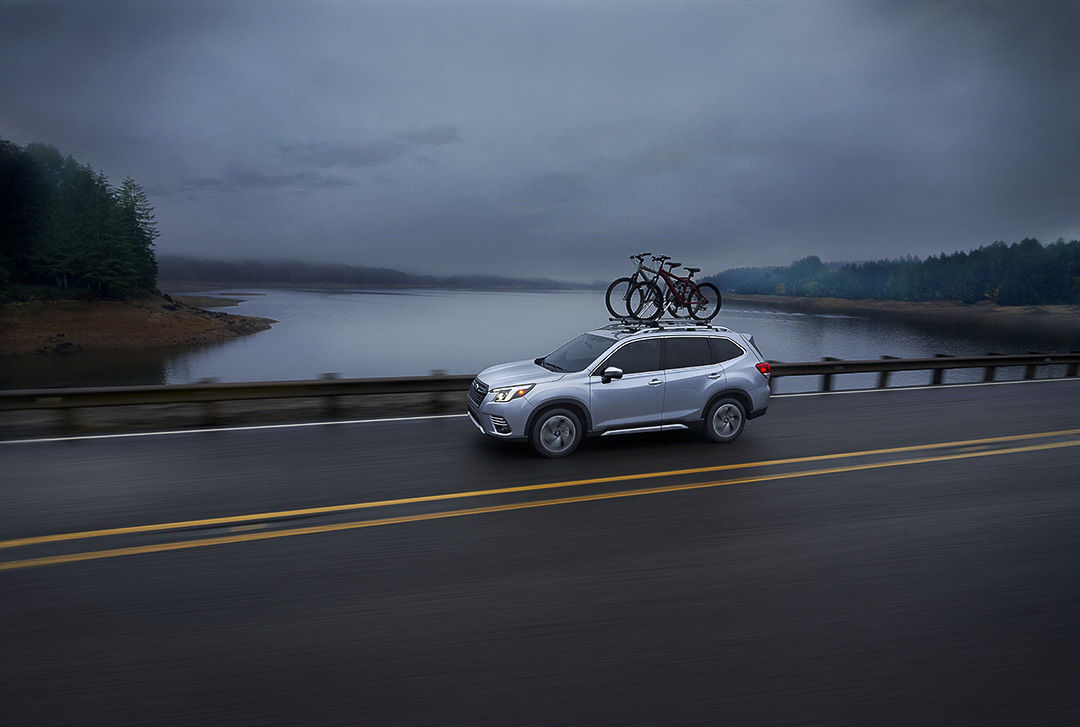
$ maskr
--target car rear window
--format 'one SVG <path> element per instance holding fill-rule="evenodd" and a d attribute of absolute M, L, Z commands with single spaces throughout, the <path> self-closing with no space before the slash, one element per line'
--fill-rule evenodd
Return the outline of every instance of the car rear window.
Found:
<path fill-rule="evenodd" d="M 712 354 L 706 337 L 675 337 L 673 338 L 664 338 L 664 366 L 668 369 L 708 365 L 713 363 Z"/>
<path fill-rule="evenodd" d="M 712 353 L 712 359 L 714 363 L 721 363 L 738 357 L 744 354 L 744 350 L 730 339 L 724 338 L 709 338 L 709 343 Z"/>

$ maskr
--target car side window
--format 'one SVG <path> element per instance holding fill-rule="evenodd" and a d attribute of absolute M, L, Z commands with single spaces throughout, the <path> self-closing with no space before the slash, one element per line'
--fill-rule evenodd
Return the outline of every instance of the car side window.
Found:
<path fill-rule="evenodd" d="M 737 358 L 746 352 L 734 342 L 726 338 L 710 338 L 708 339 L 712 355 L 712 361 L 715 363 L 722 363 Z"/>
<path fill-rule="evenodd" d="M 631 342 L 621 347 L 612 354 L 594 371 L 594 375 L 601 375 L 604 370 L 609 367 L 615 367 L 621 369 L 624 374 L 628 374 L 660 370 L 660 341 L 656 339 L 651 339 Z"/>
<path fill-rule="evenodd" d="M 664 339 L 664 365 L 666 369 L 671 369 L 709 365 L 713 363 L 712 354 L 706 337 L 674 337 Z"/>

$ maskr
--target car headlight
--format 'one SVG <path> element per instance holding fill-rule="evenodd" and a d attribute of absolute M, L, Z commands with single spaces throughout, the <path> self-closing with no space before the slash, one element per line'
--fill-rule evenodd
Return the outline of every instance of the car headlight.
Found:
<path fill-rule="evenodd" d="M 536 384 L 530 384 L 519 387 L 502 387 L 490 389 L 494 397 L 492 401 L 500 403 L 507 402 L 526 395 Z"/>

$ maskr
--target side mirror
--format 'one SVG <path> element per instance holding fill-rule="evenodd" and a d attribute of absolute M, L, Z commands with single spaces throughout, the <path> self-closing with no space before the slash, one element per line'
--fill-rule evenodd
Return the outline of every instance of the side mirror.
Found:
<path fill-rule="evenodd" d="M 616 367 L 607 367 L 602 374 L 602 383 L 605 384 L 609 383 L 615 379 L 621 379 L 623 375 L 623 370 Z"/>

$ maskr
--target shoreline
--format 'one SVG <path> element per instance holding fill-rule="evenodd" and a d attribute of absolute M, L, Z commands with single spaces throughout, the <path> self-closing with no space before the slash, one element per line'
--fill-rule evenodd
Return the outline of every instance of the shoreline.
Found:
<path fill-rule="evenodd" d="M 269 329 L 276 320 L 210 311 L 198 306 L 219 307 L 236 304 L 225 298 L 195 297 L 185 300 L 184 296 L 173 297 L 166 294 L 155 294 L 122 301 L 95 300 L 31 301 L 0 306 L 0 355 L 51 354 L 68 354 L 86 351 L 102 351 L 150 348 L 220 342 Z"/>
<path fill-rule="evenodd" d="M 1080 348 L 1080 305 L 999 306 L 991 302 L 967 304 L 956 301 L 886 301 L 867 299 L 811 298 L 768 295 L 743 295 L 724 292 L 722 301 L 742 304 L 748 307 L 761 307 L 790 312 L 820 315 L 846 315 L 870 318 L 885 318 L 916 324 L 963 329 L 995 330 L 1013 332 L 1023 331 L 1044 335 Z"/>

